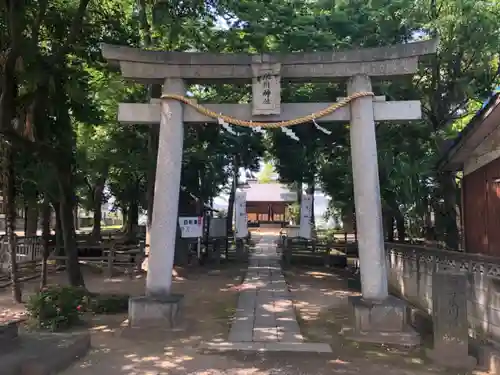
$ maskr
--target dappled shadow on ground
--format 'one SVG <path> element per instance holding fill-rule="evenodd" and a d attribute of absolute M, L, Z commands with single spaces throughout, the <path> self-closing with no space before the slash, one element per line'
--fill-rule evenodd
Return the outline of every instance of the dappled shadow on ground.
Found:
<path fill-rule="evenodd" d="M 302 333 L 307 341 L 324 342 L 329 343 L 339 363 L 343 363 L 346 369 L 352 366 L 368 370 L 376 368 L 391 368 L 402 374 L 459 374 L 456 370 L 449 372 L 430 363 L 425 357 L 423 353 L 424 348 L 412 349 L 354 342 L 344 338 L 344 334 L 354 326 L 353 314 L 347 297 L 359 295 L 360 288 L 358 279 L 346 270 L 327 270 L 323 268 L 293 268 L 284 273 L 294 299 L 294 303 Z"/>
<path fill-rule="evenodd" d="M 159 329 L 133 330 L 127 328 L 126 314 L 88 317 L 92 338 L 92 349 L 88 355 L 61 374 L 66 375 L 100 375 L 104 374 L 145 375 L 159 374 L 186 375 L 282 375 L 362 374 L 377 375 L 420 375 L 445 373 L 423 361 L 419 352 L 408 352 L 380 346 L 359 346 L 343 339 L 339 332 L 344 325 L 349 323 L 347 297 L 357 292 L 355 283 L 349 284 L 340 276 L 345 276 L 317 269 L 293 269 L 286 273 L 300 316 L 301 331 L 309 341 L 330 343 L 334 354 L 288 353 L 217 353 L 200 351 L 199 344 L 204 341 L 226 341 L 237 300 L 237 296 L 246 267 L 228 264 L 220 268 L 197 267 L 176 270 L 174 281 L 174 292 L 185 294 L 183 313 L 184 318 L 177 329 L 172 331 Z M 87 286 L 92 292 L 144 294 L 144 277 L 133 278 L 123 277 L 107 279 L 101 275 L 86 272 Z M 6 290 L 0 293 L 0 306 L 9 306 L 10 292 Z M 51 283 L 65 283 L 66 274 L 51 276 Z M 25 290 L 36 290 L 39 285 L 37 281 L 26 285 Z"/>
<path fill-rule="evenodd" d="M 214 340 L 223 341 L 227 340 L 231 319 L 234 314 L 239 288 L 246 266 L 227 265 L 221 268 L 211 269 L 207 267 L 201 268 L 177 269 L 173 284 L 173 292 L 183 294 L 182 319 L 176 330 L 156 329 L 129 329 L 126 314 L 109 316 L 102 315 L 91 318 L 92 343 L 93 349 L 87 357 L 72 368 L 67 370 L 67 374 L 146 374 L 169 373 L 174 370 L 185 375 L 188 368 L 196 371 L 196 349 L 201 342 Z M 124 279 L 122 287 L 122 292 L 134 289 L 133 281 Z M 138 294 L 144 293 L 144 280 L 142 280 Z"/>
<path fill-rule="evenodd" d="M 402 375 L 446 374 L 445 372 L 431 366 L 420 358 L 418 354 L 379 346 L 360 346 L 346 342 L 338 332 L 348 318 L 347 296 L 356 293 L 355 288 L 349 288 L 345 280 L 338 275 L 318 270 L 293 270 L 286 275 L 300 312 L 303 333 L 309 340 L 331 343 L 334 354 L 288 353 L 252 353 L 238 352 L 228 353 L 202 352 L 197 347 L 203 341 L 226 340 L 240 282 L 245 270 L 234 266 L 225 269 L 200 272 L 179 272 L 174 286 L 176 292 L 184 293 L 186 297 L 184 312 L 185 319 L 177 330 L 169 331 L 159 329 L 138 331 L 125 328 L 125 316 L 101 316 L 93 318 L 93 350 L 88 356 L 62 374 L 65 375 L 115 374 L 134 375 L 165 374 L 179 375 L 183 374 L 212 375 L 300 375 L 345 374 Z"/>

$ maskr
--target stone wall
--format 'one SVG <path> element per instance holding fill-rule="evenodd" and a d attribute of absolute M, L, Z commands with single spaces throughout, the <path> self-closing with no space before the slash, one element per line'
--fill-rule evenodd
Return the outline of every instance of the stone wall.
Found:
<path fill-rule="evenodd" d="M 471 337 L 479 339 L 487 339 L 500 344 L 500 258 L 454 252 L 408 245 L 386 244 L 386 252 L 388 265 L 389 283 L 392 292 L 404 298 L 418 308 L 430 314 L 432 313 L 432 273 L 441 270 L 459 270 L 468 274 L 467 291 L 467 313 L 469 325 L 469 333 Z"/>

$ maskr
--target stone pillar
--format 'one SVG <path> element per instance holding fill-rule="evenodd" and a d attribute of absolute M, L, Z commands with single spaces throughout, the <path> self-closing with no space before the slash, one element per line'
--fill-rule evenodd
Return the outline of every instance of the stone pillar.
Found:
<path fill-rule="evenodd" d="M 450 271 L 433 272 L 432 281 L 432 305 L 433 325 L 434 347 L 432 350 L 427 350 L 427 355 L 438 364 L 446 367 L 457 368 L 462 368 L 470 370 L 474 369 L 477 363 L 476 359 L 469 355 L 468 319 L 467 304 L 467 289 L 468 277 L 466 273 Z"/>
<path fill-rule="evenodd" d="M 161 100 L 161 114 L 157 163 L 157 170 L 155 184 L 155 194 L 153 216 L 150 238 L 150 247 L 146 288 L 148 295 L 166 295 L 170 294 L 173 264 L 174 260 L 180 185 L 184 134 L 183 123 L 183 106 L 178 100 Z M 179 79 L 166 79 L 163 89 L 165 93 L 185 95 L 185 87 L 183 81 Z"/>
<path fill-rule="evenodd" d="M 354 100 L 350 105 L 351 111 L 350 137 L 356 214 L 356 224 L 360 265 L 362 297 L 353 296 L 349 298 L 352 305 L 355 324 L 354 331 L 346 337 L 354 340 L 387 344 L 398 344 L 408 346 L 415 346 L 420 344 L 420 338 L 407 322 L 408 314 L 408 307 L 406 302 L 388 295 L 387 269 L 383 237 L 382 218 L 375 127 L 373 105 L 373 97 L 362 97 Z M 348 95 L 358 92 L 370 92 L 372 89 L 369 76 L 359 75 L 351 78 L 348 83 Z"/>
<path fill-rule="evenodd" d="M 182 297 L 171 293 L 172 275 L 174 261 L 177 227 L 180 184 L 183 149 L 183 106 L 179 101 L 163 99 L 161 103 L 161 113 L 154 205 L 150 237 L 150 245 L 146 286 L 146 296 L 134 297 L 129 300 L 129 324 L 132 328 L 157 327 L 172 328 L 176 323 Z M 163 89 L 165 93 L 185 95 L 185 87 L 183 81 L 179 79 L 166 79 Z"/>
<path fill-rule="evenodd" d="M 364 299 L 378 301 L 386 299 L 388 295 L 388 287 L 383 235 L 381 204 L 374 115 L 373 108 L 373 97 L 356 98 L 350 105 L 351 113 L 350 136 L 356 218 L 361 277 L 362 293 Z M 351 78 L 348 83 L 348 96 L 359 92 L 371 92 L 372 88 L 369 76 L 359 75 Z"/>

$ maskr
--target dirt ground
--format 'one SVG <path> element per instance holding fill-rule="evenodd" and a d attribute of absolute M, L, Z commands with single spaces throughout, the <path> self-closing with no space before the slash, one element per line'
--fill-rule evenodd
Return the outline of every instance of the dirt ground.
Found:
<path fill-rule="evenodd" d="M 178 329 L 173 332 L 159 329 L 139 331 L 126 328 L 126 315 L 96 316 L 91 318 L 92 348 L 89 354 L 61 374 L 66 375 L 112 375 L 116 374 L 133 375 L 181 374 L 204 375 L 309 375 L 336 374 L 409 375 L 460 374 L 456 372 L 448 372 L 434 367 L 422 359 L 420 352 L 405 352 L 379 346 L 363 346 L 345 341 L 339 333 L 342 327 L 349 324 L 347 296 L 355 292 L 349 290 L 347 281 L 335 273 L 308 269 L 286 271 L 285 275 L 293 293 L 301 327 L 307 340 L 332 344 L 333 354 L 319 355 L 304 353 L 212 353 L 199 351 L 198 346 L 203 341 L 226 340 L 237 299 L 238 287 L 246 269 L 238 266 L 222 267 L 218 269 L 199 267 L 186 270 L 178 269 L 174 282 L 174 292 L 185 294 L 183 313 L 184 318 Z M 90 291 L 124 292 L 140 296 L 144 291 L 144 278 L 140 277 L 132 280 L 127 277 L 110 279 L 88 272 L 84 275 Z M 0 308 L 4 313 L 19 314 L 23 312 L 23 306 L 12 306 L 9 290 L 5 290 L 0 293 Z M 33 281 L 24 286 L 26 294 L 37 289 L 38 281 Z M 65 283 L 65 274 L 51 276 L 51 283 Z"/>
<path fill-rule="evenodd" d="M 330 271 L 326 269 L 301 269 L 295 268 L 285 272 L 287 281 L 294 297 L 294 303 L 303 335 L 308 341 L 329 343 L 337 357 L 338 362 L 346 364 L 346 367 L 369 366 L 376 368 L 399 368 L 399 373 L 438 374 L 447 372 L 427 362 L 423 353 L 425 347 L 414 350 L 392 347 L 381 345 L 362 344 L 345 339 L 343 334 L 348 332 L 354 325 L 351 309 L 347 297 L 359 295 L 358 281 L 351 276 L 347 271 L 340 270 Z"/>

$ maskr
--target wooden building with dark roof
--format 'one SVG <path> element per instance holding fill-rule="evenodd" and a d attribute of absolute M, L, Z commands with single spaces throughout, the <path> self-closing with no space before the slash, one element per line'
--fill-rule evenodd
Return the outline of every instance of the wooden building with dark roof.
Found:
<path fill-rule="evenodd" d="M 439 164 L 440 170 L 457 171 L 463 171 L 462 190 L 462 222 L 464 237 L 465 252 L 476 253 L 494 256 L 500 256 L 500 93 L 496 93 L 474 117 L 459 135 Z"/>
<path fill-rule="evenodd" d="M 243 189 L 246 193 L 246 206 L 249 225 L 272 224 L 284 224 L 288 222 L 287 207 L 297 201 L 297 194 L 289 189 L 283 184 L 277 183 L 260 183 L 256 180 L 247 180 L 247 184 Z"/>

